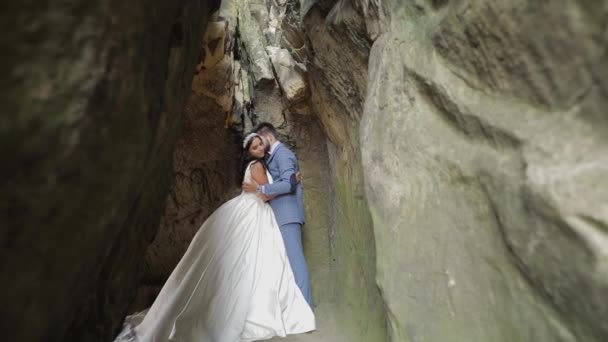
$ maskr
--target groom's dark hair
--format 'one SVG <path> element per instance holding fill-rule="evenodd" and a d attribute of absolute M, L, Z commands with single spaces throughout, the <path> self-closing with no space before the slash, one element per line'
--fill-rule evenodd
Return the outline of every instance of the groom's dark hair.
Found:
<path fill-rule="evenodd" d="M 265 122 L 261 122 L 254 130 L 254 132 L 258 134 L 263 136 L 264 135 L 271 134 L 276 138 L 278 138 L 278 133 L 275 128 L 271 123 Z"/>

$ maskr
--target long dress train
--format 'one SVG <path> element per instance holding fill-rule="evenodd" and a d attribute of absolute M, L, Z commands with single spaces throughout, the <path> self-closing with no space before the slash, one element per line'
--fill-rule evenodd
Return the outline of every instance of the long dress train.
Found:
<path fill-rule="evenodd" d="M 271 207 L 254 194 L 242 193 L 221 206 L 205 221 L 196 234 L 185 254 L 166 282 L 152 306 L 145 312 L 127 317 L 122 331 L 114 342 L 165 342 L 169 341 L 188 342 L 240 342 L 262 340 L 274 337 L 307 332 L 315 329 L 315 317 L 296 284 L 286 253 L 283 241 Z M 251 172 L 248 166 L 245 176 L 245 181 L 251 182 Z"/>

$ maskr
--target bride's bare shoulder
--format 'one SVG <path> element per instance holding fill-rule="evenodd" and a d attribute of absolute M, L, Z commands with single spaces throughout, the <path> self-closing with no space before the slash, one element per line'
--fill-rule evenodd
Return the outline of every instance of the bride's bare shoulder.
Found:
<path fill-rule="evenodd" d="M 264 173 L 265 175 L 265 169 L 261 161 L 255 161 L 251 163 L 250 166 L 252 173 Z"/>
<path fill-rule="evenodd" d="M 263 164 L 261 162 L 257 161 L 255 162 L 254 162 L 250 165 L 252 178 L 259 184 L 264 184 L 268 182 L 266 174 L 266 171 Z"/>

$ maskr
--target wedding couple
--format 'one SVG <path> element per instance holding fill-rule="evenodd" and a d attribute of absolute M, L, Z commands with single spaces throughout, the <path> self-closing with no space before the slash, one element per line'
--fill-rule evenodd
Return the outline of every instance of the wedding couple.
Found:
<path fill-rule="evenodd" d="M 166 282 L 152 306 L 147 311 L 127 317 L 122 331 L 115 341 L 164 342 L 168 341 L 191 342 L 235 342 L 263 340 L 278 336 L 303 333 L 315 330 L 310 281 L 301 241 L 301 226 L 305 220 L 301 185 L 296 176 L 299 171 L 298 161 L 292 151 L 278 141 L 276 129 L 270 123 L 262 123 L 243 140 L 244 153 L 248 156 L 244 165 L 243 192 L 217 209 L 200 227 L 186 252 Z"/>

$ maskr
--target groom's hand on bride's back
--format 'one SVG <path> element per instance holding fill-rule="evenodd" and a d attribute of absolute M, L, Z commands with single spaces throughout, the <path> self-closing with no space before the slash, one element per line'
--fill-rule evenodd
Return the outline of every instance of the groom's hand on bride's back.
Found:
<path fill-rule="evenodd" d="M 243 182 L 242 185 L 242 189 L 246 192 L 253 193 L 257 192 L 257 188 L 258 184 L 254 182 L 254 183 Z"/>
<path fill-rule="evenodd" d="M 295 192 L 295 189 L 298 183 L 301 183 L 302 179 L 301 171 L 291 175 L 290 182 L 292 186 L 292 192 Z M 254 182 L 253 183 L 243 182 L 242 184 L 242 188 L 245 192 L 252 193 L 257 192 L 257 190 L 258 184 Z"/>
<path fill-rule="evenodd" d="M 249 183 L 245 182 L 242 183 L 242 188 L 245 192 L 250 193 L 254 193 L 258 192 L 257 190 L 258 184 L 254 181 L 253 183 Z M 260 192 L 261 193 L 257 193 L 257 194 L 262 200 L 266 202 L 273 198 L 273 197 L 268 196 Z"/>
<path fill-rule="evenodd" d="M 290 184 L 291 186 L 290 191 L 291 193 L 295 193 L 298 184 L 301 183 L 302 179 L 301 173 L 299 171 L 291 175 L 290 180 Z"/>

